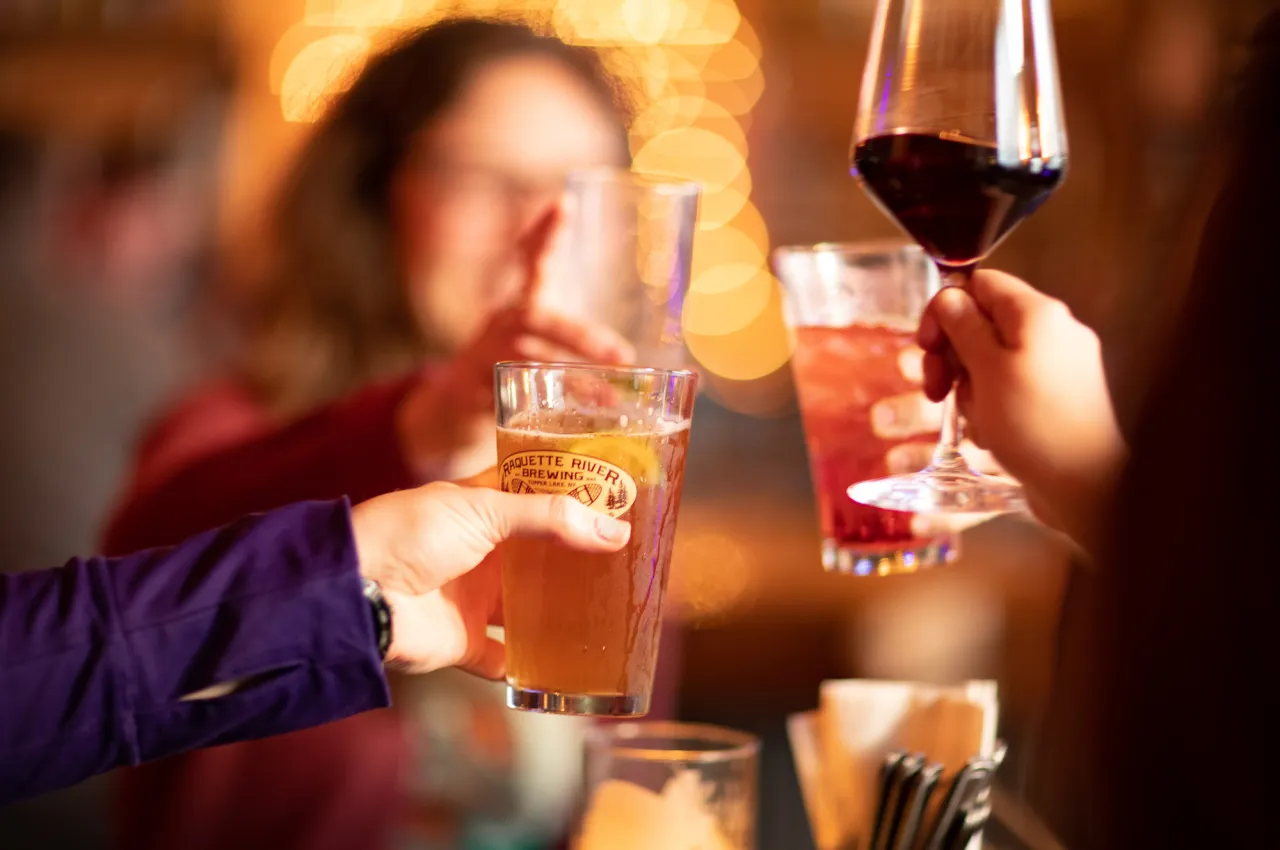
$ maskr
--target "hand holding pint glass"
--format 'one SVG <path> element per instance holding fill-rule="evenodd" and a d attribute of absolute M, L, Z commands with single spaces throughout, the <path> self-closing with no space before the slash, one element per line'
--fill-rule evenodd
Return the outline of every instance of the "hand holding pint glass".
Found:
<path fill-rule="evenodd" d="M 509 707 L 530 711 L 584 715 L 639 716 L 648 712 L 657 658 L 661 619 L 682 485 L 697 378 L 692 372 L 566 364 L 500 363 L 496 365 L 498 469 L 501 489 L 514 493 L 542 493 L 570 495 L 589 507 L 632 523 L 631 539 L 621 551 L 605 555 L 583 555 L 546 540 L 517 540 L 501 547 Z"/>

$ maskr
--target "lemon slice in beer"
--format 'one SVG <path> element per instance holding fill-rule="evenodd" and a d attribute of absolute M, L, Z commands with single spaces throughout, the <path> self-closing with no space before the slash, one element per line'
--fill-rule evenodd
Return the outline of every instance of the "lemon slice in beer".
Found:
<path fill-rule="evenodd" d="M 602 460 L 621 468 L 633 477 L 637 482 L 651 484 L 659 482 L 663 476 L 659 457 L 647 438 L 620 434 L 599 434 L 577 440 L 569 447 L 568 451 Z"/>

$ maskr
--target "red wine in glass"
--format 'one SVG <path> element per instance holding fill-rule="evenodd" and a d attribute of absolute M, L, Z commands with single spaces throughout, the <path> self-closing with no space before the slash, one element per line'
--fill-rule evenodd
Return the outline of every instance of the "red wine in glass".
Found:
<path fill-rule="evenodd" d="M 1064 163 L 1048 160 L 1000 164 L 995 146 L 957 136 L 907 132 L 874 136 L 854 145 L 851 170 L 885 212 L 895 219 L 941 266 L 964 269 L 979 263 L 1020 220 L 1035 211 L 1052 193 L 1063 177 Z"/>

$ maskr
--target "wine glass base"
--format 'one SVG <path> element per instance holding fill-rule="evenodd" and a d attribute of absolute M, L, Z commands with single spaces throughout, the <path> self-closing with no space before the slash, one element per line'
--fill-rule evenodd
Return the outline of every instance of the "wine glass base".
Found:
<path fill-rule="evenodd" d="M 959 554 L 959 535 L 941 534 L 934 538 L 878 544 L 845 543 L 832 538 L 824 538 L 822 545 L 822 563 L 827 572 L 856 576 L 884 576 L 913 573 L 954 562 Z"/>
<path fill-rule="evenodd" d="M 1028 509 L 1020 484 L 1003 477 L 966 472 L 949 472 L 926 470 L 918 473 L 861 482 L 853 485 L 847 491 L 850 498 L 859 503 L 883 509 L 923 514 L 938 513 L 975 514 L 1020 512 Z"/>

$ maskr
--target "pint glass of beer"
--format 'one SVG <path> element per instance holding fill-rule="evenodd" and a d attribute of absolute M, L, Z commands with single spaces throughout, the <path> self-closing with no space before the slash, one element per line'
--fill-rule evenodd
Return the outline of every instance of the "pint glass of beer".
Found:
<path fill-rule="evenodd" d="M 640 716 L 648 711 L 657 657 L 661 618 L 684 473 L 697 378 L 692 372 L 568 364 L 500 363 L 495 367 L 498 463 L 502 490 L 519 494 L 562 494 L 632 524 L 630 541 L 619 553 L 584 555 L 546 540 L 511 540 L 501 547 L 507 663 L 508 706 L 522 710 L 573 715 Z"/>

